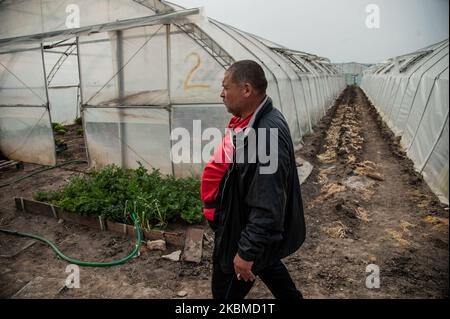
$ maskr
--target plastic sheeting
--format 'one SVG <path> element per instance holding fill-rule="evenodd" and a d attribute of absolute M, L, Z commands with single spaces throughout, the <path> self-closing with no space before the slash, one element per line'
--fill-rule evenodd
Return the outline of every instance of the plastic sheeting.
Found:
<path fill-rule="evenodd" d="M 78 106 L 79 96 L 78 87 L 49 89 L 49 96 L 51 115 L 52 122 L 63 123 L 61 124 L 68 125 L 73 124 L 75 119 L 80 116 L 79 105 Z"/>
<path fill-rule="evenodd" d="M 201 47 L 176 26 L 171 26 L 170 44 L 171 48 L 170 52 L 171 58 L 171 78 L 170 91 L 171 103 L 177 104 L 186 103 L 192 103 L 196 104 L 203 103 L 221 103 L 220 93 L 223 77 L 224 69 Z"/>
<path fill-rule="evenodd" d="M 52 128 L 51 128 L 48 111 L 46 107 L 24 107 L 14 106 L 12 107 L 0 106 L 0 150 L 7 158 L 17 160 L 47 165 L 56 165 L 55 147 Z"/>
<path fill-rule="evenodd" d="M 363 64 L 354 62 L 351 62 L 347 63 L 339 63 L 333 64 L 340 74 L 343 74 L 348 85 L 354 85 L 352 84 L 360 85 L 362 77 L 363 71 L 372 65 L 370 64 Z"/>
<path fill-rule="evenodd" d="M 0 47 L 0 105 L 46 105 L 47 101 L 45 83 L 44 69 L 42 59 L 41 47 L 34 45 L 18 45 L 9 47 Z"/>
<path fill-rule="evenodd" d="M 50 115 L 47 108 L 48 101 L 46 91 L 44 70 L 41 47 L 34 45 L 15 45 L 10 47 L 4 46 L 0 48 L 0 85 L 0 152 L 6 157 L 11 159 L 47 165 L 54 165 L 56 161 L 53 132 L 50 123 Z"/>
<path fill-rule="evenodd" d="M 121 167 L 134 168 L 139 167 L 139 162 L 146 167 L 159 169 L 163 174 L 172 174 L 172 169 L 170 157 L 170 113 L 165 109 L 156 109 L 128 107 L 124 108 L 86 108 L 83 113 L 83 119 L 90 163 L 97 168 L 113 163 Z"/>
<path fill-rule="evenodd" d="M 0 4 L 0 38 L 7 38 L 47 32 L 66 29 L 76 27 L 81 27 L 111 22 L 119 20 L 135 18 L 147 16 L 154 14 L 151 10 L 133 1 L 115 0 L 39 0 L 19 1 L 6 1 Z"/>
<path fill-rule="evenodd" d="M 251 59 L 261 63 L 269 83 L 267 94 L 272 97 L 275 106 L 284 113 L 288 122 L 296 150 L 302 146 L 302 136 L 310 132 L 346 84 L 325 58 L 293 50 L 291 59 L 277 51 L 287 49 L 269 41 L 200 15 L 175 20 L 169 27 L 163 24 L 147 26 L 129 24 L 121 29 L 119 20 L 116 27 L 108 29 L 88 30 L 78 33 L 63 32 L 56 35 L 59 40 L 77 36 L 81 87 L 81 102 L 85 107 L 83 113 L 88 153 L 91 165 L 98 166 L 114 163 L 127 167 L 136 167 L 138 159 L 146 166 L 159 168 L 166 173 L 173 173 L 178 176 L 198 175 L 205 162 L 189 164 L 184 163 L 174 164 L 170 162 L 170 131 L 178 127 L 184 127 L 191 133 L 193 122 L 201 119 L 203 128 L 213 127 L 223 131 L 230 117 L 225 110 L 220 97 L 221 85 L 225 68 L 214 55 L 214 51 L 228 55 L 225 60 Z M 134 1 L 107 0 L 90 3 L 89 12 L 84 16 L 80 26 L 150 15 L 156 12 L 138 4 Z M 18 4 L 9 8 L 20 8 L 2 14 L 9 19 L 15 15 L 20 18 L 24 12 L 37 12 L 38 8 L 44 8 L 43 20 L 31 19 L 35 25 L 42 23 L 39 30 L 46 32 L 62 28 L 65 15 L 60 12 L 67 4 L 65 0 L 52 1 L 53 14 L 49 17 L 50 7 L 42 0 L 25 10 Z M 67 107 L 69 115 L 76 111 L 75 93 L 72 89 L 50 89 L 50 108 L 58 119 L 69 116 L 60 112 Z M 196 38 L 178 26 L 183 23 L 194 23 L 208 39 Z M 2 20 L 2 34 L 16 35 L 29 34 L 30 30 L 22 29 L 12 24 L 6 28 Z M 74 59 L 70 58 L 54 79 L 56 84 L 70 68 Z M 87 11 L 88 4 L 83 0 L 69 1 Z M 193 150 L 193 156 L 198 156 L 198 150 Z M 146 1 L 149 6 L 155 1 Z M 54 34 L 49 40 L 56 39 Z M 202 140 L 201 145 L 208 143 Z"/>
<path fill-rule="evenodd" d="M 90 105 L 105 105 L 109 106 L 128 105 L 165 105 L 169 103 L 168 94 L 166 36 L 165 26 L 151 26 L 103 34 L 80 38 L 79 50 L 83 99 L 83 103 Z"/>
<path fill-rule="evenodd" d="M 130 102 L 133 98 L 140 97 L 137 103 L 141 105 L 170 105 L 172 126 L 171 131 L 181 126 L 189 131 L 191 150 L 191 162 L 196 158 L 201 158 L 201 163 L 175 163 L 173 169 L 176 176 L 199 175 L 206 160 L 198 154 L 208 142 L 203 140 L 198 143 L 202 147 L 194 150 L 193 121 L 201 121 L 203 129 L 210 127 L 224 129 L 230 117 L 221 103 L 220 92 L 224 69 L 208 52 L 176 25 L 171 25 L 169 40 L 166 28 L 160 29 L 156 26 L 123 31 L 119 41 L 117 33 L 99 34 L 93 37 L 80 37 L 80 60 L 84 104 L 113 107 L 118 106 L 137 105 Z M 254 59 L 262 64 L 269 82 L 268 93 L 275 100 L 275 105 L 286 115 L 296 148 L 301 147 L 301 137 L 311 131 L 313 125 L 318 122 L 344 85 L 343 79 L 318 62 L 304 60 L 306 73 L 296 72 L 289 60 L 276 53 L 257 38 L 231 27 L 201 16 L 195 16 L 189 21 L 195 23 L 236 60 L 245 59 Z M 88 145 L 89 154 L 97 152 L 91 150 L 94 146 L 89 141 L 100 132 L 91 130 Z M 111 156 L 104 156 L 117 164 L 117 148 L 110 148 Z M 121 90 L 119 66 L 124 65 L 122 72 L 123 82 Z M 166 83 L 170 83 L 170 91 L 166 100 L 165 95 Z M 143 47 L 147 50 L 137 51 L 147 39 L 151 40 Z M 139 70 L 143 67 L 150 72 L 144 74 Z M 91 163 L 103 163 L 98 161 L 91 156 Z M 171 61 L 166 60 L 168 50 Z M 149 96 L 140 92 L 152 92 Z M 156 154 L 161 152 L 155 147 Z M 130 61 L 125 56 L 133 57 Z"/>
<path fill-rule="evenodd" d="M 448 204 L 449 197 L 448 130 L 449 104 L 449 42 L 446 40 L 405 56 L 398 57 L 391 59 L 387 63 L 370 68 L 363 75 L 362 87 L 383 118 L 396 135 L 401 137 L 401 144 L 413 162 L 417 171 L 422 174 L 425 180 L 441 201 Z"/>
<path fill-rule="evenodd" d="M 319 64 L 305 60 L 299 62 L 305 65 L 306 72 L 301 72 L 285 57 L 274 52 L 273 47 L 267 47 L 268 41 L 264 42 L 259 38 L 214 20 L 199 16 L 194 16 L 189 18 L 217 41 L 235 60 L 250 59 L 258 61 L 263 67 L 268 81 L 268 93 L 274 101 L 274 105 L 282 111 L 288 120 L 296 149 L 301 148 L 301 137 L 311 131 L 312 126 L 318 122 L 323 115 L 325 110 L 331 106 L 333 101 L 344 87 L 345 83 L 342 78 Z M 296 60 L 301 60 L 301 56 L 297 56 Z"/>

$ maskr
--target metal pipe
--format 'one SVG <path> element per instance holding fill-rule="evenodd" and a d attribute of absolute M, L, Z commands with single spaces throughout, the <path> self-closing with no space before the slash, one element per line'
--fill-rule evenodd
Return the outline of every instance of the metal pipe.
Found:
<path fill-rule="evenodd" d="M 46 104 L 46 108 L 48 113 L 48 117 L 50 128 L 52 127 L 52 122 L 51 118 L 50 105 L 48 90 L 47 78 L 45 64 L 44 52 L 43 48 L 43 44 L 41 44 L 41 51 L 42 63 L 44 80 L 45 90 L 47 102 Z M 52 150 L 53 152 L 54 166 L 56 163 L 56 149 L 54 146 Z M 52 145 L 54 144 L 53 142 L 55 138 L 53 130 L 51 128 L 52 140 Z"/>
<path fill-rule="evenodd" d="M 117 76 L 118 90 L 118 98 L 120 102 L 125 95 L 124 90 L 124 76 L 123 69 L 124 65 L 123 48 L 123 32 L 120 30 L 116 32 L 117 39 L 116 42 L 117 68 L 118 70 Z M 119 117 L 118 130 L 119 145 L 120 153 L 121 167 L 124 167 L 126 160 L 124 147 L 125 131 L 125 124 L 122 120 L 123 118 L 123 114 L 120 110 L 118 113 Z"/>
<path fill-rule="evenodd" d="M 85 147 L 86 152 L 86 156 L 89 166 L 91 166 L 91 163 L 89 153 L 89 148 L 87 140 L 87 134 L 85 117 L 83 103 L 84 98 L 83 93 L 83 87 L 80 57 L 80 46 L 79 37 L 76 38 L 77 54 L 78 73 L 79 81 L 79 94 L 80 98 L 79 102 L 80 110 L 80 114 L 82 121 L 83 131 L 83 135 L 84 141 L 86 148 Z"/>
<path fill-rule="evenodd" d="M 166 37 L 167 69 L 167 85 L 169 101 L 168 111 L 169 113 L 169 135 L 171 135 L 172 129 L 172 115 L 173 113 L 170 106 L 171 100 L 171 93 L 170 89 L 171 81 L 171 50 L 170 33 L 171 25 L 167 23 L 166 28 Z M 171 167 L 172 175 L 175 176 L 175 169 L 173 161 L 171 156 L 170 155 L 171 161 Z M 173 142 L 171 138 L 169 138 L 169 140 L 171 148 L 170 153 L 171 151 L 173 146 Z"/>

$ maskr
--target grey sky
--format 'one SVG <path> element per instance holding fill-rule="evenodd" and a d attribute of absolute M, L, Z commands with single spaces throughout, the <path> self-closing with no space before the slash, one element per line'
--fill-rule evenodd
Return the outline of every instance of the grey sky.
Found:
<path fill-rule="evenodd" d="M 397 55 L 408 53 L 448 38 L 449 0 L 281 0 L 273 1 L 251 0 L 173 0 L 171 1 L 185 7 L 204 7 L 207 16 L 291 48 L 316 54 L 330 58 L 334 62 L 357 62 L 376 63 Z M 369 3 L 378 5 L 380 12 L 380 27 L 369 29 L 366 25 L 367 14 L 366 7 Z"/>

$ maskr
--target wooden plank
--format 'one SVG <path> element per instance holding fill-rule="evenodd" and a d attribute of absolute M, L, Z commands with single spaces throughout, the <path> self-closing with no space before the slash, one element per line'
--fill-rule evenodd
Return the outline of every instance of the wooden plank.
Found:
<path fill-rule="evenodd" d="M 112 222 L 108 220 L 99 220 L 99 216 L 84 216 L 69 212 L 64 211 L 61 207 L 56 206 L 46 203 L 27 199 L 23 199 L 25 211 L 29 213 L 42 215 L 48 217 L 60 218 L 68 222 L 86 226 L 99 231 L 106 230 L 117 233 L 127 235 L 133 238 L 137 238 L 136 230 L 134 225 L 128 225 Z M 164 239 L 169 244 L 180 248 L 184 246 L 185 242 L 185 236 L 184 232 L 169 232 L 150 230 L 141 230 L 141 239 L 151 240 Z M 15 201 L 17 209 L 22 210 L 22 198 L 16 196 Z"/>
<path fill-rule="evenodd" d="M 20 197 L 15 197 L 14 199 L 15 201 L 16 209 L 22 211 L 24 210 L 24 207 L 22 205 L 22 198 Z"/>
<path fill-rule="evenodd" d="M 152 230 L 143 230 L 143 232 L 145 240 L 157 240 L 164 239 L 164 232 L 160 231 Z"/>
<path fill-rule="evenodd" d="M 101 230 L 101 227 L 99 222 L 98 217 L 86 216 L 82 216 L 75 213 L 71 213 L 63 211 L 64 212 L 59 212 L 59 217 L 64 220 L 70 222 L 72 222 L 78 224 L 83 225 L 96 230 Z"/>
<path fill-rule="evenodd" d="M 53 212 L 50 205 L 46 203 L 27 199 L 23 199 L 24 207 L 25 207 L 25 211 L 29 213 L 34 214 L 40 215 L 48 217 L 54 217 Z"/>
<path fill-rule="evenodd" d="M 123 235 L 126 234 L 126 227 L 124 224 L 120 223 L 114 222 L 107 220 L 106 223 L 106 229 L 109 231 L 121 234 Z"/>
<path fill-rule="evenodd" d="M 183 254 L 183 260 L 190 262 L 194 262 L 199 263 L 201 262 L 202 253 L 203 235 L 203 229 L 194 227 L 189 227 L 186 232 L 186 236 L 184 249 Z"/>
<path fill-rule="evenodd" d="M 184 233 L 172 232 L 164 232 L 164 238 L 166 241 L 166 243 L 173 245 L 177 247 L 183 247 L 185 239 L 184 237 Z"/>
<path fill-rule="evenodd" d="M 1 163 L 0 164 L 0 168 L 9 166 L 14 165 L 19 162 L 12 160 L 8 160 L 10 161 L 4 161 Z"/>
<path fill-rule="evenodd" d="M 100 216 L 98 216 L 99 222 L 100 227 L 101 231 L 106 231 L 106 222 L 104 218 Z"/>
<path fill-rule="evenodd" d="M 59 278 L 52 278 L 36 277 L 29 282 L 11 297 L 11 299 L 43 299 L 41 298 L 50 299 L 54 298 L 65 288 L 65 282 Z"/>
<path fill-rule="evenodd" d="M 17 169 L 22 168 L 24 166 L 22 161 L 16 161 L 10 160 L 12 161 L 6 161 L 2 163 L 0 163 L 0 169 L 5 168 L 12 166 L 16 166 Z"/>
<path fill-rule="evenodd" d="M 137 231 L 134 225 L 126 225 L 126 233 L 129 237 L 133 238 L 137 238 Z M 141 235 L 142 237 L 142 232 Z"/>

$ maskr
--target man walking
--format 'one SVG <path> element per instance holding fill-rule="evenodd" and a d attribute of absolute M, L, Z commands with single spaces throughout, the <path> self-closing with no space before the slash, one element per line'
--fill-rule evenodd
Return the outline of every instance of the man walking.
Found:
<path fill-rule="evenodd" d="M 254 61 L 244 60 L 234 63 L 226 72 L 223 80 L 221 96 L 227 109 L 233 116 L 229 123 L 227 133 L 204 169 L 201 186 L 201 198 L 204 205 L 204 213 L 215 234 L 213 258 L 212 293 L 215 299 L 237 299 L 244 298 L 253 286 L 255 279 L 258 275 L 276 298 L 287 299 L 300 299 L 302 295 L 295 285 L 281 259 L 295 252 L 302 244 L 305 238 L 305 226 L 301 193 L 290 132 L 283 114 L 273 107 L 271 98 L 266 95 L 267 82 L 263 69 Z"/>

